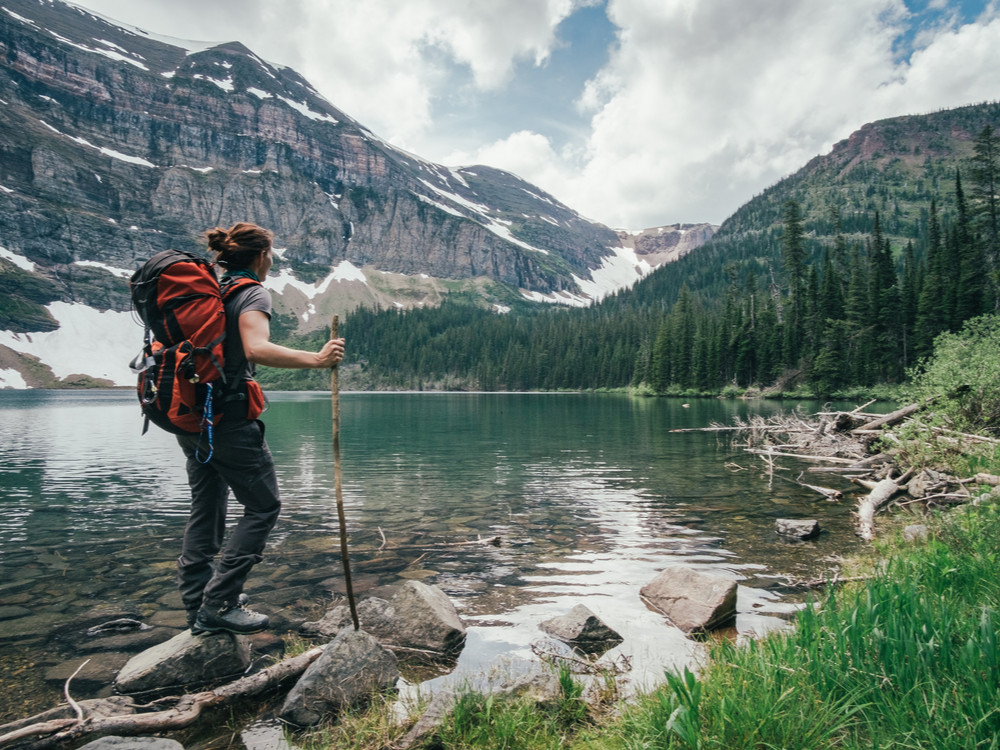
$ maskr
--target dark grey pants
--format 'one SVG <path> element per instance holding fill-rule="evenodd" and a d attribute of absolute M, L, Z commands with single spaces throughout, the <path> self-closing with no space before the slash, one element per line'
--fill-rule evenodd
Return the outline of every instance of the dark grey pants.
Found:
<path fill-rule="evenodd" d="M 279 492 L 272 457 L 264 438 L 264 424 L 257 419 L 231 428 L 214 431 L 214 452 L 207 464 L 199 462 L 208 454 L 205 436 L 194 435 L 178 436 L 178 441 L 187 458 L 187 469 L 192 498 L 190 517 L 185 528 L 181 555 L 178 561 L 178 583 L 185 609 L 195 610 L 203 603 L 213 606 L 235 603 L 254 564 L 261 562 L 267 538 L 277 519 L 280 509 Z M 244 512 L 226 541 L 225 534 L 228 499 L 230 488 Z"/>

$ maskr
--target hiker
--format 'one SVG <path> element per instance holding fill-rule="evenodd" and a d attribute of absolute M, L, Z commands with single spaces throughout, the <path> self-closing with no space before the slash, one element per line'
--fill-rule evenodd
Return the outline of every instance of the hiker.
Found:
<path fill-rule="evenodd" d="M 192 503 L 178 562 L 178 585 L 188 616 L 188 624 L 194 634 L 219 632 L 252 633 L 267 628 L 269 617 L 248 609 L 242 590 L 252 566 L 261 561 L 266 541 L 280 511 L 279 491 L 272 456 L 264 439 L 265 425 L 256 417 L 263 405 L 259 386 L 253 382 L 223 403 L 224 416 L 215 429 L 211 457 L 206 462 L 201 434 L 178 434 L 178 441 L 186 456 Z M 270 341 L 271 294 L 256 282 L 225 298 L 226 328 L 224 355 L 226 379 L 228 383 L 253 381 L 256 364 L 285 368 L 331 368 L 343 359 L 344 339 L 328 340 L 317 353 L 280 346 Z M 262 283 L 272 265 L 272 233 L 251 223 L 237 223 L 227 230 L 216 227 L 204 233 L 217 266 L 225 270 L 219 284 L 224 289 L 241 276 Z M 229 490 L 243 507 L 243 514 L 223 546 Z"/>

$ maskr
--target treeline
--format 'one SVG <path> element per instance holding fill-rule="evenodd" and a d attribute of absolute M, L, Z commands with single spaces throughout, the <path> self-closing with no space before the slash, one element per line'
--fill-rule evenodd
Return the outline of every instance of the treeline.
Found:
<path fill-rule="evenodd" d="M 661 321 L 652 344 L 640 352 L 633 382 L 647 384 L 660 394 L 673 389 L 707 391 L 782 383 L 786 389 L 802 385 L 815 394 L 828 395 L 846 387 L 901 382 L 909 367 L 931 353 L 934 340 L 940 333 L 957 330 L 966 320 L 998 309 L 997 269 L 1000 265 L 997 192 L 1000 185 L 1000 145 L 989 125 L 975 139 L 975 154 L 968 164 L 972 190 L 967 198 L 960 170 L 955 172 L 953 219 L 942 224 L 935 200 L 928 207 L 924 242 L 909 240 L 901 251 L 894 252 L 876 211 L 872 231 L 864 242 L 849 242 L 839 231 L 830 245 L 808 240 L 800 205 L 792 199 L 784 203 L 780 280 L 775 274 L 762 279 L 751 272 L 742 281 L 733 273 L 722 307 L 707 308 L 684 288 L 669 314 Z"/>
<path fill-rule="evenodd" d="M 786 391 L 801 388 L 820 396 L 852 387 L 903 381 L 908 368 L 930 353 L 936 335 L 959 328 L 966 319 L 998 309 L 1000 141 L 989 125 L 976 136 L 973 157 L 950 175 L 954 189 L 943 206 L 934 197 L 914 215 L 910 239 L 890 238 L 886 225 L 898 231 L 904 214 L 885 197 L 869 211 L 854 211 L 846 218 L 834 208 L 821 213 L 795 199 L 747 204 L 754 210 L 780 211 L 780 221 L 728 238 L 660 270 L 636 286 L 587 309 L 525 309 L 505 314 L 447 300 L 441 307 L 398 311 L 357 310 L 341 326 L 350 343 L 347 364 L 354 364 L 356 388 L 543 390 L 638 387 L 654 393 L 706 392 L 774 386 Z M 870 202 L 879 199 L 880 187 L 862 191 Z"/>

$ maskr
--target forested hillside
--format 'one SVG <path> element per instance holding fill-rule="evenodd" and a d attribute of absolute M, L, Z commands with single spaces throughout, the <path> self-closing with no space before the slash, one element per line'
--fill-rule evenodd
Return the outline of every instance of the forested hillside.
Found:
<path fill-rule="evenodd" d="M 362 310 L 350 316 L 341 330 L 349 339 L 349 381 L 366 388 L 464 388 L 509 390 L 640 387 L 655 393 L 708 392 L 756 387 L 830 394 L 852 386 L 901 382 L 908 368 L 929 352 L 935 336 L 998 306 L 998 195 L 1000 176 L 1000 104 L 993 103 L 872 123 L 745 205 L 721 227 L 713 241 L 590 309 L 494 312 L 450 302 L 439 308 L 404 312 Z M 302 381 L 272 380 L 272 385 L 299 385 Z"/>

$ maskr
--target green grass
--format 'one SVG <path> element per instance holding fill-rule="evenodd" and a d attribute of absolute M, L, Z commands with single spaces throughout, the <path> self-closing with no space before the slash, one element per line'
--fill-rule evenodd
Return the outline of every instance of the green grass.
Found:
<path fill-rule="evenodd" d="M 892 549 L 885 569 L 861 587 L 837 590 L 800 612 L 795 629 L 740 646 L 724 640 L 712 647 L 710 663 L 696 681 L 692 675 L 670 676 L 667 683 L 629 708 L 621 720 L 605 730 L 604 741 L 580 747 L 646 748 L 1000 748 L 1000 652 L 998 648 L 1000 585 L 996 572 L 1000 534 L 1000 510 L 991 503 L 942 520 L 936 536 L 924 546 Z"/>

